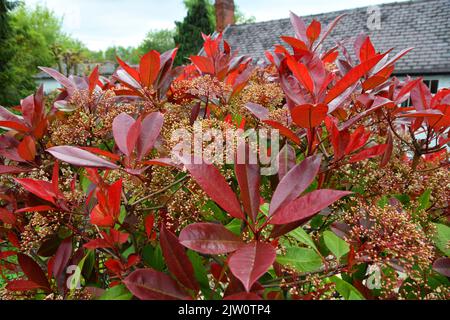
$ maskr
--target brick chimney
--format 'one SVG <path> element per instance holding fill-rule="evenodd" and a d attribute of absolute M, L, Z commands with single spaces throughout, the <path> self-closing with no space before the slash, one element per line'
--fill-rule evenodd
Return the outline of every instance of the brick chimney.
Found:
<path fill-rule="evenodd" d="M 234 1 L 232 0 L 217 0 L 215 1 L 216 23 L 216 29 L 218 32 L 222 32 L 225 28 L 226 27 L 231 24 L 231 25 L 235 23 L 234 11 L 235 9 Z"/>

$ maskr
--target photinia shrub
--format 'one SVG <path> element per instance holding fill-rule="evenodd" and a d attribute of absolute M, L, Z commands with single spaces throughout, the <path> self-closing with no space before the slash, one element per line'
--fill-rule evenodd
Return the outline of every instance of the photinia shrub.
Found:
<path fill-rule="evenodd" d="M 119 67 L 110 79 L 100 76 L 98 67 L 87 77 L 65 76 L 50 68 L 41 68 L 61 84 L 55 99 L 46 98 L 42 87 L 15 107 L 0 107 L 0 295 L 2 299 L 93 299 L 112 300 L 147 299 L 176 300 L 419 299 L 449 298 L 449 205 L 450 183 L 448 151 L 450 124 L 450 88 L 432 94 L 421 78 L 394 78 L 395 63 L 412 49 L 408 48 L 391 57 L 391 50 L 378 53 L 367 35 L 356 36 L 350 49 L 340 43 L 324 52 L 323 42 L 343 16 L 338 17 L 325 28 L 315 19 L 309 26 L 294 13 L 290 14 L 295 37 L 280 37 L 287 45 L 276 45 L 264 65 L 254 65 L 250 57 L 238 55 L 221 36 L 205 36 L 202 54 L 190 57 L 191 65 L 173 68 L 177 49 L 162 53 L 152 51 L 144 55 L 136 68 L 118 58 Z M 211 155 L 224 145 L 228 154 Z M 231 142 L 225 139 L 233 131 Z"/>

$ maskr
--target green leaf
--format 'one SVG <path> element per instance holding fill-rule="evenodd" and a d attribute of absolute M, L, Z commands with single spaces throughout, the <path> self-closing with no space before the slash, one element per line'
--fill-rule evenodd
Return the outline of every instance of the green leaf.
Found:
<path fill-rule="evenodd" d="M 450 256 L 450 227 L 447 226 L 443 224 L 439 224 L 435 223 L 436 232 L 433 238 L 436 245 L 439 250 L 443 252 L 446 256 Z"/>
<path fill-rule="evenodd" d="M 331 277 L 331 279 L 336 285 L 336 289 L 341 296 L 345 298 L 343 299 L 350 300 L 365 300 L 364 296 L 352 285 L 349 283 L 336 276 Z"/>
<path fill-rule="evenodd" d="M 342 258 L 341 257 L 348 253 L 350 249 L 348 244 L 343 240 L 330 231 L 325 231 L 323 235 L 324 240 L 325 244 L 330 251 L 335 255 L 338 261 Z"/>
<path fill-rule="evenodd" d="M 298 241 L 311 247 L 317 251 L 317 248 L 314 242 L 308 233 L 301 227 L 300 227 L 296 229 L 287 234 L 290 236 L 291 236 Z"/>
<path fill-rule="evenodd" d="M 123 284 L 120 284 L 106 290 L 99 299 L 100 300 L 131 300 L 133 296 Z"/>
<path fill-rule="evenodd" d="M 266 216 L 268 216 L 269 212 L 269 203 L 265 203 L 260 206 L 260 211 Z"/>
<path fill-rule="evenodd" d="M 430 206 L 430 199 L 431 191 L 432 190 L 428 189 L 418 198 L 419 203 L 419 207 L 416 209 L 421 210 L 425 210 L 429 208 Z"/>
<path fill-rule="evenodd" d="M 241 229 L 242 221 L 238 219 L 234 218 L 231 222 L 226 225 L 225 224 L 225 228 L 232 232 L 233 233 L 237 235 L 240 235 L 241 233 Z"/>
<path fill-rule="evenodd" d="M 383 208 L 389 203 L 388 198 L 386 195 L 383 195 L 378 202 L 379 203 L 377 203 L 380 208 Z"/>
<path fill-rule="evenodd" d="M 145 264 L 149 266 L 158 271 L 163 271 L 164 267 L 165 266 L 161 249 L 161 248 L 158 244 L 155 248 L 150 245 L 146 245 L 143 249 L 142 254 L 143 259 Z"/>
<path fill-rule="evenodd" d="M 290 266 L 301 272 L 310 272 L 318 270 L 322 265 L 322 260 L 321 258 L 314 249 L 293 247 L 287 247 L 285 256 L 278 256 L 276 260 L 281 264 Z"/>

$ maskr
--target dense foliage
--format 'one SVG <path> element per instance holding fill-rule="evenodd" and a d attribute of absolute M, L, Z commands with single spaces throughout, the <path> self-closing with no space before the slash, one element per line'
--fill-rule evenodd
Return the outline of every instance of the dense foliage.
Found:
<path fill-rule="evenodd" d="M 191 64 L 174 68 L 176 49 L 161 54 L 153 50 L 144 55 L 135 69 L 118 58 L 119 68 L 110 80 L 99 75 L 97 67 L 88 77 L 67 77 L 52 69 L 42 68 L 64 86 L 54 98 L 44 97 L 42 88 L 22 101 L 17 109 L 0 108 L 0 126 L 6 129 L 0 137 L 0 270 L 6 285 L 0 290 L 2 299 L 430 299 L 449 298 L 449 204 L 450 184 L 448 152 L 450 117 L 450 89 L 442 89 L 434 96 L 420 79 L 392 77 L 396 62 L 412 49 L 406 49 L 393 56 L 377 52 L 368 36 L 357 36 L 351 49 L 341 45 L 324 51 L 322 43 L 342 17 L 338 17 L 325 30 L 317 20 L 307 26 L 297 15 L 290 15 L 296 37 L 281 37 L 287 46 L 276 45 L 273 53 L 267 53 L 268 64 L 255 66 L 249 57 L 238 56 L 221 37 L 204 36 L 204 56 L 190 56 Z M 178 141 L 173 138 L 175 132 L 191 133 L 199 128 L 202 133 L 214 128 L 221 136 L 227 129 L 264 129 L 282 134 L 278 153 L 275 139 L 269 138 L 268 144 L 255 146 L 241 130 L 236 143 L 231 143 L 231 151 L 243 151 L 249 156 L 230 164 L 205 154 L 173 153 Z M 276 172 L 261 174 L 271 162 L 279 165 Z M 269 164 L 261 160 L 265 154 L 273 158 Z M 251 154 L 257 154 L 259 162 L 250 162 Z M 400 106 L 410 99 L 412 106 Z"/>

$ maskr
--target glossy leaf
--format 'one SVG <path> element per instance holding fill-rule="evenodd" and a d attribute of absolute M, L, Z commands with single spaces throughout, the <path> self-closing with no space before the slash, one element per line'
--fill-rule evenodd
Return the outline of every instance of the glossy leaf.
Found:
<path fill-rule="evenodd" d="M 160 230 L 160 243 L 163 255 L 168 267 L 169 271 L 176 277 L 178 281 L 186 287 L 193 290 L 198 291 L 199 289 L 199 285 L 196 280 L 194 276 L 194 270 L 191 262 L 186 254 L 184 247 L 180 243 L 177 237 L 163 226 Z"/>
<path fill-rule="evenodd" d="M 221 225 L 210 223 L 197 223 L 186 226 L 180 233 L 179 238 L 180 243 L 184 246 L 195 251 L 205 254 L 223 254 L 235 251 L 241 247 L 244 244 L 241 239 Z"/>
<path fill-rule="evenodd" d="M 231 271 L 242 283 L 247 291 L 248 292 L 252 286 L 260 277 L 266 273 L 275 260 L 276 256 L 275 248 L 271 244 L 260 242 L 253 242 L 243 246 L 233 253 L 229 260 L 229 267 Z"/>
<path fill-rule="evenodd" d="M 320 189 L 322 190 L 316 190 L 301 197 L 280 208 L 274 215 L 270 221 L 271 224 L 279 225 L 280 224 L 286 224 L 297 221 L 310 218 L 336 201 L 345 196 L 351 194 L 351 192 L 334 190 Z"/>
<path fill-rule="evenodd" d="M 316 155 L 307 158 L 290 170 L 283 178 L 278 185 L 272 197 L 270 207 L 269 216 L 274 215 L 278 210 L 291 202 L 299 196 L 314 180 L 320 168 L 321 160 L 321 156 Z"/>
<path fill-rule="evenodd" d="M 315 105 L 308 104 L 304 104 L 306 105 L 301 105 L 294 107 L 291 111 L 292 120 L 299 126 L 303 128 L 313 128 L 321 124 L 326 117 L 328 112 L 328 107 L 324 104 Z"/>
<path fill-rule="evenodd" d="M 142 300 L 189 300 L 190 296 L 180 288 L 178 284 L 169 276 L 161 272 L 150 269 L 138 269 L 125 278 L 123 282 L 133 295 Z"/>
<path fill-rule="evenodd" d="M 239 202 L 231 188 L 219 171 L 214 165 L 203 162 L 203 160 L 196 157 L 183 157 L 181 160 L 186 168 L 194 179 L 208 196 L 233 217 L 241 219 L 244 219 L 244 215 L 241 209 Z"/>
<path fill-rule="evenodd" d="M 47 149 L 47 153 L 48 152 L 58 159 L 76 166 L 103 168 L 116 169 L 119 167 L 117 165 L 92 154 L 92 153 L 76 147 L 68 146 L 57 146 Z"/>

